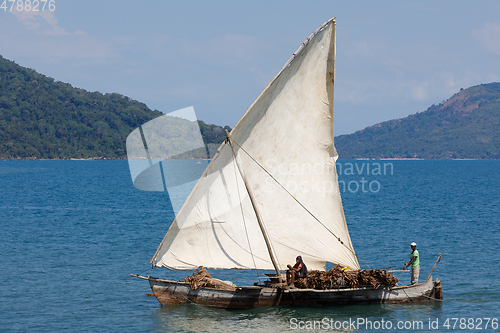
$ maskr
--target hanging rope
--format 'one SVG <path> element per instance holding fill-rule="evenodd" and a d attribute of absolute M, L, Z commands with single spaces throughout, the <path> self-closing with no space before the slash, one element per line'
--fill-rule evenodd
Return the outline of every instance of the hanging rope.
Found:
<path fill-rule="evenodd" d="M 248 156 L 265 172 L 287 193 L 308 213 L 319 223 L 329 232 L 347 249 L 353 254 L 364 264 L 369 268 L 373 269 L 367 264 L 350 248 L 337 236 L 326 226 L 311 212 L 296 198 L 270 173 L 256 160 L 240 145 L 231 137 L 231 141 L 233 142 Z M 234 148 L 233 153 L 234 155 Z"/>
<path fill-rule="evenodd" d="M 260 228 L 269 253 L 270 258 L 278 277 L 280 277 L 281 281 L 281 273 L 279 268 L 279 264 L 273 246 L 268 237 L 268 233 L 266 227 L 262 221 L 256 204 L 254 201 L 253 196 L 248 185 L 246 181 L 246 176 L 245 178 L 244 172 L 238 163 L 236 153 L 234 150 L 234 146 L 231 143 L 231 139 L 228 131 L 226 129 L 226 135 L 227 137 L 225 141 L 231 148 L 233 152 L 235 159 L 236 165 L 244 183 L 249 196 L 250 201 L 255 212 L 258 224 Z"/>
<path fill-rule="evenodd" d="M 234 161 L 235 167 L 234 169 L 235 175 L 237 192 L 238 194 L 241 211 L 241 213 L 244 225 L 247 240 L 249 247 L 250 252 L 252 259 L 257 275 L 257 277 L 259 277 L 259 273 L 256 265 L 254 256 L 251 247 L 250 240 L 248 235 L 244 213 L 242 204 L 242 200 L 240 194 L 238 183 L 238 179 L 236 171 L 236 161 L 236 156 L 234 150 L 235 149 L 232 149 L 233 154 L 234 158 L 233 163 Z M 232 146 L 230 147 L 233 148 Z"/>

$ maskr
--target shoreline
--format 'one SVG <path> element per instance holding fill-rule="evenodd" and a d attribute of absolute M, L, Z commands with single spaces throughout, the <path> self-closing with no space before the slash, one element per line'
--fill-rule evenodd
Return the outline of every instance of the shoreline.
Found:
<path fill-rule="evenodd" d="M 354 159 L 338 159 L 338 161 L 345 160 L 369 161 L 395 161 L 399 160 L 404 161 L 413 161 L 411 160 L 418 161 L 450 161 L 475 161 L 475 160 L 479 161 L 500 160 L 498 159 L 478 159 L 474 158 L 452 159 L 445 158 L 441 159 L 435 159 L 413 158 L 382 158 L 378 159 L 368 158 L 356 158 Z"/>
<path fill-rule="evenodd" d="M 367 158 L 357 158 L 353 159 L 338 159 L 337 162 L 344 161 L 497 161 L 500 159 L 476 159 L 472 158 L 468 159 L 467 158 L 461 159 L 433 159 L 411 158 L 383 158 L 379 159 Z M 127 158 L 73 158 L 57 159 L 29 158 L 4 159 L 0 159 L 0 161 L 127 161 Z M 209 161 L 212 159 L 176 159 L 174 160 L 168 160 L 171 161 Z"/>
<path fill-rule="evenodd" d="M 14 159 L 0 159 L 0 161 L 128 161 L 128 159 L 124 158 L 75 158 L 57 159 L 53 159 L 33 158 L 18 158 Z M 209 161 L 212 159 L 171 159 L 173 160 L 168 160 L 171 161 Z"/>

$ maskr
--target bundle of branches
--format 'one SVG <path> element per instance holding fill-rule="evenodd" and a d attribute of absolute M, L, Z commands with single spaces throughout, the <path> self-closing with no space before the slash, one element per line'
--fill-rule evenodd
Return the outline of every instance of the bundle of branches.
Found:
<path fill-rule="evenodd" d="M 235 286 L 227 284 L 217 279 L 212 278 L 211 276 L 204 267 L 200 267 L 197 271 L 190 276 L 186 277 L 184 281 L 185 282 L 189 283 L 190 287 L 194 290 L 198 290 L 202 288 L 212 288 L 226 290 L 235 290 Z"/>
<path fill-rule="evenodd" d="M 379 270 L 376 269 L 372 270 L 360 270 L 358 276 L 359 283 L 362 285 L 371 285 L 376 288 L 382 285 L 390 287 L 394 286 L 398 283 L 398 279 L 390 274 L 385 270 L 379 269 Z"/>
<path fill-rule="evenodd" d="M 297 288 L 304 289 L 317 289 L 319 290 L 342 287 L 350 287 L 354 288 L 364 285 L 372 285 L 375 289 L 382 285 L 388 287 L 396 286 L 398 279 L 389 274 L 386 270 L 379 269 L 371 270 L 344 271 L 340 265 L 333 266 L 333 268 L 326 272 L 314 270 L 309 272 L 308 273 L 306 278 L 296 280 L 294 284 Z"/>

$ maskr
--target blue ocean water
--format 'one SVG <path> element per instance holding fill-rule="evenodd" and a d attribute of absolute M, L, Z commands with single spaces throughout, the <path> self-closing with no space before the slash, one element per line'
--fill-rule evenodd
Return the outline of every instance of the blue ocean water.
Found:
<path fill-rule="evenodd" d="M 339 161 L 339 177 L 345 213 L 353 245 L 359 257 L 370 266 L 378 268 L 393 267 L 400 269 L 409 258 L 409 242 L 416 241 L 421 258 L 421 281 L 426 278 L 440 253 L 443 257 L 432 275 L 442 281 L 444 301 L 398 305 L 366 305 L 314 308 L 275 307 L 236 311 L 214 310 L 195 305 L 161 307 L 154 297 L 145 295 L 150 291 L 147 281 L 129 277 L 130 272 L 182 279 L 187 273 L 151 270 L 149 261 L 173 219 L 173 213 L 166 193 L 142 192 L 133 188 L 126 161 L 0 161 L 0 268 L 0 332 L 133 332 L 296 331 L 302 328 L 316 328 L 309 331 L 334 331 L 335 323 L 345 323 L 338 331 L 407 331 L 411 325 L 419 331 L 447 331 L 451 329 L 470 331 L 480 328 L 493 331 L 494 321 L 490 320 L 486 328 L 486 318 L 500 318 L 500 247 L 499 243 L 500 191 L 500 161 Z M 233 282 L 247 285 L 256 276 L 254 272 L 236 272 Z M 409 273 L 399 276 L 404 283 L 409 283 Z M 349 321 L 363 324 L 353 327 L 344 325 Z M 402 330 L 395 326 L 402 322 Z"/>

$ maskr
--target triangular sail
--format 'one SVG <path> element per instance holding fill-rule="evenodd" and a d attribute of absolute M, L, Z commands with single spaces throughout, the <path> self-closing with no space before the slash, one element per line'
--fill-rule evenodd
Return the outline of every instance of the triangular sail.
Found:
<path fill-rule="evenodd" d="M 333 145 L 333 99 L 335 44 L 335 20 L 330 20 L 322 26 L 258 98 L 231 132 L 231 139 L 235 142 L 233 146 L 238 161 L 254 196 L 280 269 L 286 269 L 286 265 L 295 262 L 295 257 L 301 255 L 309 269 L 324 269 L 326 261 L 357 269 L 359 265 L 352 246 L 344 216 L 338 185 L 335 163 L 338 156 Z M 223 143 L 186 201 L 152 259 L 154 265 L 177 269 L 187 269 L 203 266 L 211 268 L 247 268 L 274 269 L 242 179 L 237 167 L 233 150 L 227 143 Z M 294 196 L 286 192 L 263 170 L 261 165 Z M 301 202 L 309 211 L 300 206 L 295 199 Z"/>

